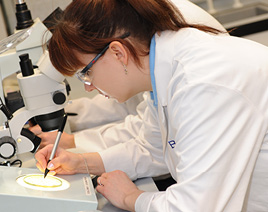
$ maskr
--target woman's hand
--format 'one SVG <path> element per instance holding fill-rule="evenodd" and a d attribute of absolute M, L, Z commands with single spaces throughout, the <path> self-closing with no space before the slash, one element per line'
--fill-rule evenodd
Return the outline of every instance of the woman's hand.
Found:
<path fill-rule="evenodd" d="M 74 174 L 79 172 L 79 167 L 83 166 L 84 162 L 83 164 L 82 156 L 81 155 L 69 152 L 63 149 L 58 147 L 55 156 L 55 158 L 48 163 L 50 164 L 46 164 L 49 159 L 53 146 L 51 143 L 50 145 L 48 145 L 44 148 L 38 151 L 35 155 L 35 157 L 37 161 L 36 165 L 39 169 L 40 171 L 44 172 L 47 167 L 50 171 L 49 173 L 53 175 L 58 174 Z"/>
<path fill-rule="evenodd" d="M 138 197 L 143 191 L 139 190 L 136 186 L 129 178 L 124 172 L 118 170 L 111 172 L 102 174 L 98 179 L 98 185 L 96 189 L 99 192 L 115 206 L 122 209 L 129 211 L 135 211 L 135 202 Z"/>
<path fill-rule="evenodd" d="M 50 171 L 49 173 L 53 175 L 58 174 L 67 174 L 65 175 L 80 173 L 87 173 L 87 170 L 89 170 L 90 174 L 96 175 L 100 175 L 105 172 L 103 161 L 98 153 L 86 153 L 80 154 L 74 153 L 67 151 L 62 148 L 58 147 L 54 158 L 47 164 L 53 148 L 53 144 L 51 144 L 38 151 L 35 155 L 37 161 L 36 165 L 40 171 L 44 172 L 47 167 Z"/>
<path fill-rule="evenodd" d="M 41 138 L 41 142 L 39 148 L 40 149 L 41 149 L 50 144 L 54 144 L 57 135 L 57 131 L 47 132 L 42 132 L 42 130 L 40 126 L 38 125 L 36 125 L 32 127 L 29 127 L 29 130 L 33 132 L 36 135 Z M 68 134 L 64 132 L 63 132 L 59 143 L 59 147 L 66 149 L 71 148 L 75 148 L 74 135 Z"/>

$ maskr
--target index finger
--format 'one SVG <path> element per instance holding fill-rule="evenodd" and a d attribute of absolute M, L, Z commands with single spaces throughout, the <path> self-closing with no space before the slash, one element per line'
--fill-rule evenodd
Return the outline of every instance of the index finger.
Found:
<path fill-rule="evenodd" d="M 53 146 L 54 145 L 48 145 L 45 147 L 40 150 L 39 149 L 35 155 L 35 158 L 37 161 L 42 167 L 44 170 L 47 166 L 47 162 L 49 159 Z"/>

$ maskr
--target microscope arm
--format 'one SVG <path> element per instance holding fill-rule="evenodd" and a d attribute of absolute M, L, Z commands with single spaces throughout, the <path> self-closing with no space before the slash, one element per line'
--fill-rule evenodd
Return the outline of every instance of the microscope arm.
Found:
<path fill-rule="evenodd" d="M 41 108 L 34 110 L 29 111 L 24 107 L 18 110 L 13 114 L 13 118 L 9 121 L 9 125 L 10 133 L 12 137 L 16 142 L 17 148 L 17 154 L 21 154 L 27 152 L 33 151 L 37 148 L 34 144 L 32 140 L 31 140 L 27 137 L 25 137 L 25 134 L 22 134 L 22 130 L 25 124 L 25 122 L 33 117 L 37 116 L 41 114 L 46 114 L 50 112 L 54 112 L 55 110 L 55 106 L 50 106 L 52 107 Z M 58 110 L 62 110 L 62 106 L 58 106 Z"/>

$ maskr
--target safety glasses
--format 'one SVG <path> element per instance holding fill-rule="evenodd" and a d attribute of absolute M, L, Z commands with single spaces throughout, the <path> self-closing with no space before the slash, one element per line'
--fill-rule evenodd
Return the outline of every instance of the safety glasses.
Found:
<path fill-rule="evenodd" d="M 77 71 L 75 75 L 80 81 L 87 85 L 91 85 L 92 83 L 92 78 L 91 76 L 92 70 L 90 70 L 90 69 L 102 55 L 104 55 L 107 50 L 108 49 L 111 42 L 103 49 L 103 50 L 92 59 L 88 65 L 81 70 Z M 119 37 L 119 38 L 123 39 L 129 36 L 131 34 L 129 33 L 125 33 L 125 34 Z"/>

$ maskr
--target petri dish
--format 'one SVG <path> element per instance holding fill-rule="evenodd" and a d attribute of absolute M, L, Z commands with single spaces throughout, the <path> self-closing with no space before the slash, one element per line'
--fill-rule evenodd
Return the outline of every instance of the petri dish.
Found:
<path fill-rule="evenodd" d="M 68 189 L 70 186 L 69 182 L 61 178 L 54 176 L 52 176 L 48 175 L 45 179 L 43 174 L 26 174 L 28 175 L 23 175 L 18 177 L 16 180 L 18 184 L 24 187 L 36 190 L 49 191 L 59 191 Z"/>

